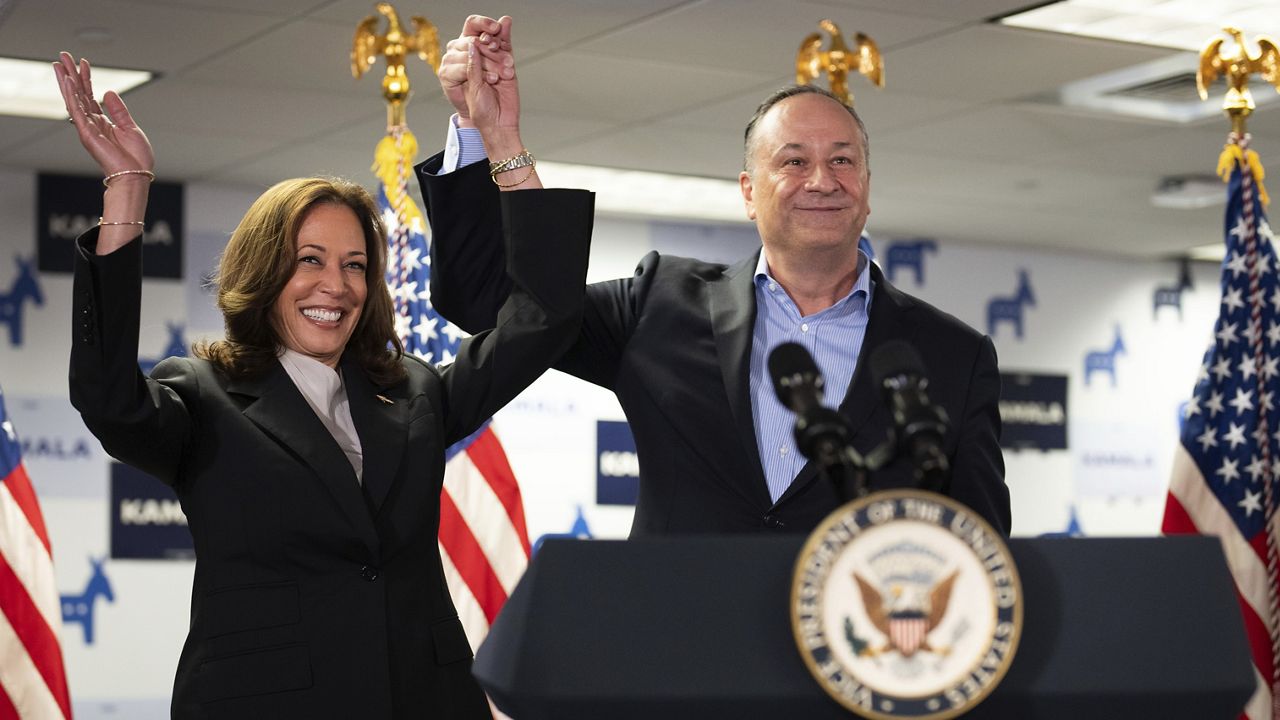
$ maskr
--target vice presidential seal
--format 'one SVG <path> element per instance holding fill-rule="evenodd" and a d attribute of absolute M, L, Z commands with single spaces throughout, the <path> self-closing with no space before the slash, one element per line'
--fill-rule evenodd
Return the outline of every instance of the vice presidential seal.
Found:
<path fill-rule="evenodd" d="M 972 709 L 995 688 L 1012 663 L 1022 628 L 1021 584 L 1004 540 L 974 511 L 946 497 L 921 491 L 901 490 L 873 494 L 845 505 L 828 517 L 810 536 L 797 562 L 791 597 L 792 628 L 803 660 L 825 691 L 859 716 L 881 720 L 904 718 L 947 720 Z"/>

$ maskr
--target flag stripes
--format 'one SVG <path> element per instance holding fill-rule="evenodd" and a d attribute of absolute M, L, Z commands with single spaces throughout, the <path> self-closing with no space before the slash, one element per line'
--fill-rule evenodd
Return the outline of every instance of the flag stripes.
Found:
<path fill-rule="evenodd" d="M 44 693 L 39 692 L 40 687 L 46 689 L 56 703 L 62 717 L 71 718 L 71 713 L 63 662 L 58 638 L 8 562 L 4 554 L 0 552 L 0 610 L 17 642 L 5 655 L 13 654 L 4 660 L 25 660 L 30 663 L 38 678 L 24 677 L 22 683 L 15 687 L 5 685 L 5 693 L 17 703 L 24 698 L 37 698 Z M 58 717 L 58 715 L 29 715 L 23 707 L 19 717 Z"/>
<path fill-rule="evenodd" d="M 48 533 L 30 480 L 21 462 L 20 446 L 0 395 L 0 718 L 51 719 L 73 717 L 58 633 L 61 628 L 61 608 L 54 577 Z"/>
<path fill-rule="evenodd" d="M 491 625 L 507 597 L 499 579 L 489 563 L 480 544 L 459 512 L 448 492 L 441 495 L 441 522 L 440 543 L 454 564 L 467 589 L 479 604 L 487 623 Z"/>
<path fill-rule="evenodd" d="M 469 458 L 487 482 L 486 487 L 491 489 L 497 501 L 505 509 L 505 516 L 516 535 L 515 540 L 522 545 L 526 561 L 531 552 L 520 490 L 503 448 L 491 428 L 487 428 L 475 440 L 467 452 Z M 508 588 L 514 587 L 514 582 Z"/>

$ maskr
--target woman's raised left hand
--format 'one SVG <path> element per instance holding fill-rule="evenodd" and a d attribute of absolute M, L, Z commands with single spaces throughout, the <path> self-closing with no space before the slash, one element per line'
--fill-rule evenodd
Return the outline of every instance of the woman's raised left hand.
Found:
<path fill-rule="evenodd" d="M 135 122 L 120 96 L 113 91 L 107 92 L 100 103 L 95 99 L 92 87 L 90 63 L 84 58 L 77 64 L 69 53 L 63 52 L 53 65 L 68 114 L 75 125 L 81 143 L 97 163 L 105 176 L 125 170 L 153 171 L 155 159 L 151 145 L 142 129 Z"/>

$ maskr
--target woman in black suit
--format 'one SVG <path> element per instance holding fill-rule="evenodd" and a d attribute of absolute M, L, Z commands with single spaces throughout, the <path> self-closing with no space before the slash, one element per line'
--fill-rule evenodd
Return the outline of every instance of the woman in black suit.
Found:
<path fill-rule="evenodd" d="M 217 300 L 226 320 L 226 339 L 195 347 L 194 358 L 169 358 L 145 378 L 137 368 L 143 218 L 153 163 L 152 148 L 117 94 L 94 101 L 88 64 L 64 53 L 54 66 L 80 140 L 107 178 L 102 223 L 77 240 L 71 377 L 71 400 L 109 453 L 173 486 L 187 515 L 196 551 L 190 630 L 177 667 L 171 714 L 183 718 L 487 718 L 489 706 L 470 673 L 471 653 L 443 577 L 436 539 L 445 448 L 467 434 L 544 371 L 573 340 L 580 321 L 593 198 L 584 191 L 503 192 L 512 291 L 496 329 L 465 341 L 454 364 L 439 369 L 403 353 L 394 333 L 391 301 L 384 282 L 385 240 L 377 209 L 367 193 L 351 183 L 317 178 L 284 181 L 257 199 L 233 235 L 220 262 Z M 514 73 L 498 47 L 490 46 L 465 71 L 470 117 L 482 130 L 491 158 L 520 153 Z M 513 191 L 539 186 L 528 165 L 510 172 L 498 169 L 493 179 Z M 476 53 L 474 46 L 450 46 L 450 53 Z"/>

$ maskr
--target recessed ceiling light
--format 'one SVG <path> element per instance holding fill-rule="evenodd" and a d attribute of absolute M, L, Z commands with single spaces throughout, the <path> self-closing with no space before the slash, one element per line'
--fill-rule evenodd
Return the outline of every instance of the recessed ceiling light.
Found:
<path fill-rule="evenodd" d="M 1280 32 L 1280 3 L 1275 0 L 1063 0 L 998 19 L 1000 23 L 1011 26 L 1156 46 L 1199 51 L 1227 25 L 1241 29 L 1249 41 L 1258 33 Z"/>
<path fill-rule="evenodd" d="M 63 119 L 67 117 L 66 109 L 56 82 L 51 60 L 45 61 L 0 57 L 0 114 L 50 119 Z M 101 93 L 112 90 L 122 94 L 151 80 L 154 76 L 152 72 L 96 66 L 92 70 L 94 92 Z"/>

